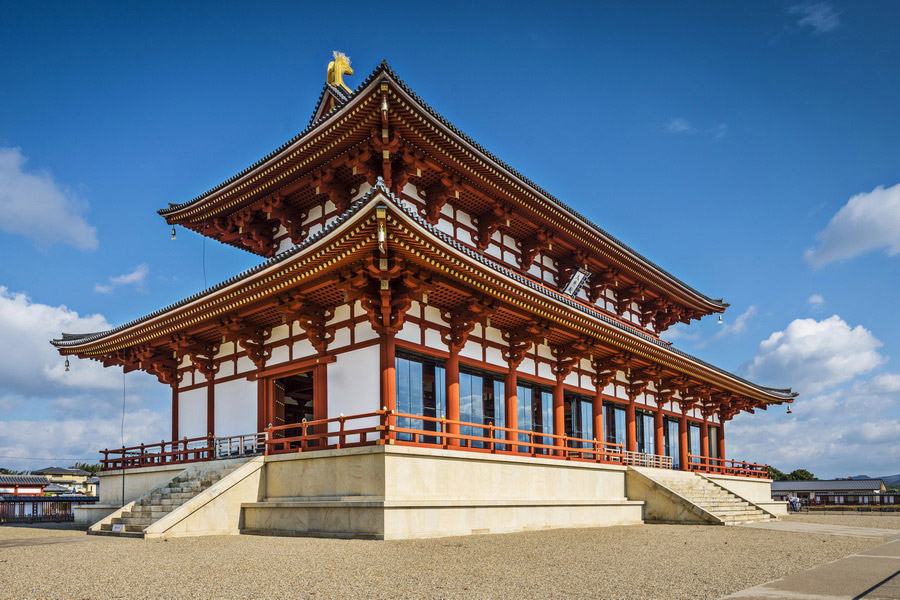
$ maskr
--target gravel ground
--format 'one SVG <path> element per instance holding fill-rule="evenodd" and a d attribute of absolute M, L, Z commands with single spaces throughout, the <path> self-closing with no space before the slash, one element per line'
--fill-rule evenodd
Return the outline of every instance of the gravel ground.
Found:
<path fill-rule="evenodd" d="M 880 544 L 878 540 L 804 534 L 734 527 L 658 525 L 539 531 L 527 533 L 401 541 L 371 541 L 235 536 L 149 540 L 86 537 L 78 532 L 17 527 L 0 527 L 4 540 L 70 534 L 73 542 L 0 548 L 0 598 L 167 598 L 465 598 L 559 598 L 586 597 L 626 599 L 711 599 Z"/>
<path fill-rule="evenodd" d="M 886 514 L 872 514 L 868 515 L 860 514 L 835 514 L 831 515 L 821 514 L 804 514 L 791 515 L 781 518 L 786 521 L 791 521 L 860 527 L 878 528 L 885 529 L 892 529 L 897 530 L 900 534 L 900 514 L 895 513 L 890 515 Z"/>

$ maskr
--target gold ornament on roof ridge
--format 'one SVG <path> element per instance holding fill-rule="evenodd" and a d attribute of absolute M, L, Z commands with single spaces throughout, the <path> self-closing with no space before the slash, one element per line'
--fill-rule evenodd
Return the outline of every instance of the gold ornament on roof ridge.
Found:
<path fill-rule="evenodd" d="M 334 60 L 328 63 L 326 80 L 329 85 L 342 88 L 349 93 L 353 91 L 343 83 L 343 75 L 352 75 L 354 72 L 350 65 L 350 58 L 343 53 L 338 51 L 333 51 Z"/>

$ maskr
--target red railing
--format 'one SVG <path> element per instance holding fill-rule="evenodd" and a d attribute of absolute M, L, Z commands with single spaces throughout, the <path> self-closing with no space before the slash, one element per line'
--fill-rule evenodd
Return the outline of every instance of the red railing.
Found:
<path fill-rule="evenodd" d="M 215 438 L 211 436 L 206 437 L 188 438 L 171 441 L 112 450 L 106 449 L 101 451 L 104 457 L 100 462 L 103 471 L 112 470 L 195 462 L 213 459 L 213 451 Z"/>
<path fill-rule="evenodd" d="M 382 443 L 411 446 L 463 450 L 477 452 L 625 464 L 625 454 L 623 445 L 578 438 L 469 422 L 390 411 L 378 411 L 371 413 L 277 426 L 268 428 L 267 453 L 274 454 L 349 447 Z M 379 424 L 363 426 L 351 422 L 376 418 Z M 414 422 L 421 426 L 414 427 Z"/>
<path fill-rule="evenodd" d="M 754 478 L 768 478 L 768 466 L 764 465 L 735 460 L 701 456 L 688 454 L 688 470 L 698 472 L 739 476 Z"/>
<path fill-rule="evenodd" d="M 273 454 L 385 444 L 448 449 L 487 453 L 626 465 L 635 465 L 671 468 L 671 458 L 627 452 L 622 444 L 573 437 L 435 417 L 380 410 L 368 413 L 269 427 L 264 434 L 249 434 L 253 440 L 246 445 L 241 435 L 241 455 L 264 449 L 265 454 Z M 222 453 L 216 449 L 220 446 L 218 438 L 207 436 L 113 450 L 103 450 L 102 467 L 103 471 L 195 462 L 230 457 L 234 452 Z M 768 478 L 768 466 L 733 460 L 689 455 L 687 467 L 690 471 L 758 478 Z"/>

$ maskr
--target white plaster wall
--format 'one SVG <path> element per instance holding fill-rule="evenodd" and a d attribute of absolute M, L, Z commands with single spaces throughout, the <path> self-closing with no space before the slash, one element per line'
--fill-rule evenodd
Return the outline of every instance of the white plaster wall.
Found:
<path fill-rule="evenodd" d="M 373 412 L 380 408 L 380 349 L 377 345 L 351 351 L 337 356 L 337 360 L 327 366 L 328 406 L 328 417 L 333 418 L 341 414 L 350 415 Z M 356 420 L 347 424 L 348 429 L 378 425 L 378 418 Z M 337 429 L 336 423 L 333 429 Z"/>
<path fill-rule="evenodd" d="M 205 436 L 209 433 L 207 429 L 207 402 L 208 392 L 207 387 L 186 391 L 180 391 L 178 395 L 178 430 L 180 439 L 186 437 L 191 438 Z"/>
<path fill-rule="evenodd" d="M 268 366 L 276 365 L 288 361 L 290 357 L 290 351 L 288 346 L 284 345 L 273 349 L 270 357 L 265 364 Z"/>
<path fill-rule="evenodd" d="M 229 436 L 256 432 L 258 406 L 257 401 L 258 387 L 256 382 L 243 379 L 239 379 L 216 384 L 214 391 L 215 408 L 214 415 L 216 436 Z"/>

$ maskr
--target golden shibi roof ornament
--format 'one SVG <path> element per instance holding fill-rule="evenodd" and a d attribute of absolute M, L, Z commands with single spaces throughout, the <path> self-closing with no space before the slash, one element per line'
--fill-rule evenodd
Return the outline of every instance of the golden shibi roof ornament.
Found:
<path fill-rule="evenodd" d="M 327 78 L 326 80 L 328 84 L 337 87 L 341 87 L 349 93 L 353 91 L 343 83 L 343 75 L 352 75 L 354 72 L 350 65 L 350 58 L 343 53 L 338 51 L 333 51 L 334 60 L 329 63 L 327 69 Z"/>

